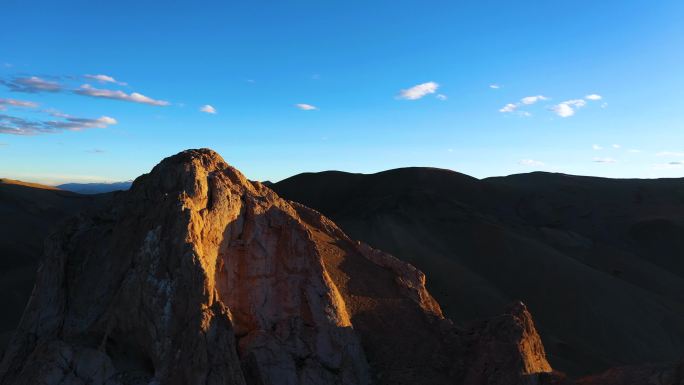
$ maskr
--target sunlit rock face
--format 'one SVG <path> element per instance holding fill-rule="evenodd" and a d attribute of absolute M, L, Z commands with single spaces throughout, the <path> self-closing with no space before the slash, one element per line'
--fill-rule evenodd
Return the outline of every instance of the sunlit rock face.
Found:
<path fill-rule="evenodd" d="M 440 307 L 425 288 L 425 275 L 412 266 L 348 238 L 335 224 L 312 209 L 284 200 L 262 184 L 248 180 L 212 150 L 188 150 L 164 160 L 150 172 L 137 179 L 129 191 L 119 193 L 105 209 L 75 218 L 47 240 L 45 256 L 31 300 L 0 366 L 0 384 L 204 384 L 294 385 L 299 384 L 524 384 L 551 370 L 529 314 L 521 303 L 501 317 L 463 331 L 443 317 Z"/>

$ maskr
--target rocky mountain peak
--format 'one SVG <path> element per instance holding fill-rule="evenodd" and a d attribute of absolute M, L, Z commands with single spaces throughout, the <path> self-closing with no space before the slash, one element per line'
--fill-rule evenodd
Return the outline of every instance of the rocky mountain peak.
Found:
<path fill-rule="evenodd" d="M 312 209 L 283 199 L 258 182 L 251 182 L 210 149 L 188 150 L 165 159 L 149 173 L 136 179 L 129 191 L 121 192 L 103 209 L 73 219 L 47 240 L 46 250 L 33 293 L 17 331 L 0 365 L 0 384 L 268 384 L 449 384 L 458 381 L 469 384 L 515 384 L 550 369 L 528 311 L 520 304 L 505 315 L 468 330 L 455 329 L 425 287 L 426 276 L 413 266 L 350 238 L 331 221 Z M 497 372 L 491 380 L 483 380 L 482 373 Z"/>

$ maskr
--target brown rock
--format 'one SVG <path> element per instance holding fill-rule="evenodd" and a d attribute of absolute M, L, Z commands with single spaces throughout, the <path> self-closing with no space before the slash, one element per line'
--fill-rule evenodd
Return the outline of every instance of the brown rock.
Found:
<path fill-rule="evenodd" d="M 521 383 L 537 373 L 550 370 L 530 316 L 522 304 L 466 333 L 458 330 L 444 317 L 438 304 L 426 290 L 424 273 L 384 253 L 351 240 L 333 223 L 312 209 L 285 201 L 259 182 L 250 182 L 211 150 L 188 150 L 165 160 L 135 181 L 130 191 L 118 194 L 111 204 L 96 214 L 73 219 L 49 240 L 33 294 L 0 367 L 0 384 L 363 384 L 486 384 Z"/>

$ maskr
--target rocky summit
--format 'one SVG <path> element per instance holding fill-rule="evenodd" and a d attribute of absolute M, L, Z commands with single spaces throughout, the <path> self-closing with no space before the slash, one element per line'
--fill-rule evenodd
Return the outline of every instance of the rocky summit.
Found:
<path fill-rule="evenodd" d="M 425 288 L 426 276 L 411 265 L 349 238 L 341 229 L 317 211 L 283 199 L 266 186 L 247 179 L 212 150 L 187 150 L 164 160 L 149 173 L 137 178 L 129 191 L 119 192 L 103 207 L 72 218 L 48 238 L 34 291 L 0 365 L 0 384 L 91 384 L 95 385 L 162 384 L 214 385 L 221 384 L 287 385 L 302 384 L 476 384 L 507 385 L 540 383 L 555 379 L 529 312 L 522 303 L 514 303 L 501 315 L 460 329 L 443 316 L 439 305 Z"/>

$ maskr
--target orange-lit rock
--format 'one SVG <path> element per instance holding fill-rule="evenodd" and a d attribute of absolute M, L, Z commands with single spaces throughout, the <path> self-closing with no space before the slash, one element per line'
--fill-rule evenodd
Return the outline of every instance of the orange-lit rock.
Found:
<path fill-rule="evenodd" d="M 519 303 L 504 315 L 464 331 L 454 327 L 425 288 L 425 276 L 419 270 L 387 254 L 351 240 L 336 225 L 312 209 L 283 200 L 262 184 L 248 180 L 211 150 L 188 150 L 165 160 L 135 181 L 130 191 L 117 194 L 112 203 L 100 211 L 74 219 L 49 238 L 37 283 L 18 329 L 0 365 L 0 385 L 29 384 L 274 384 L 524 384 L 539 373 L 551 371 L 528 311 Z"/>

